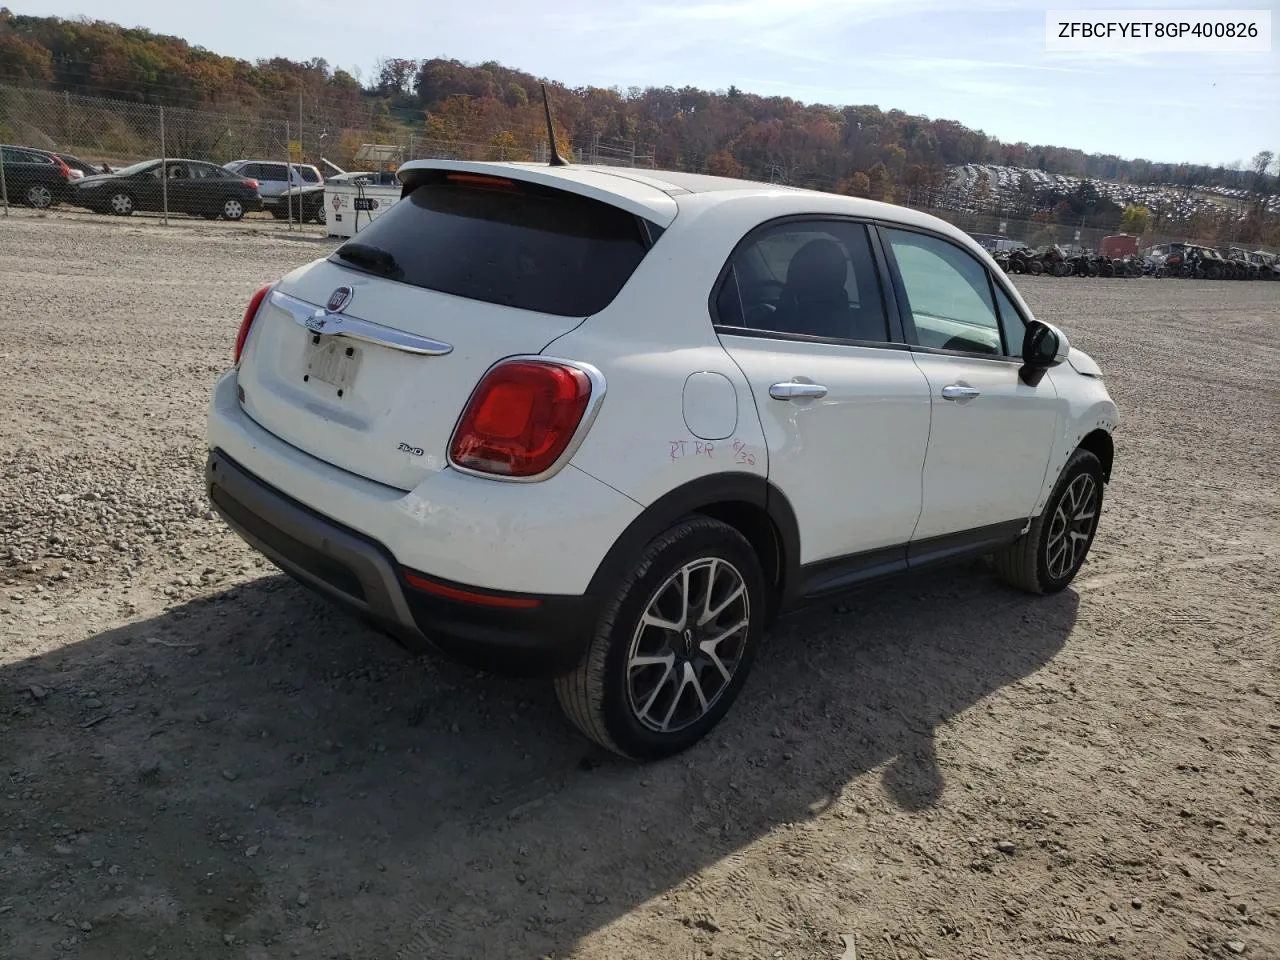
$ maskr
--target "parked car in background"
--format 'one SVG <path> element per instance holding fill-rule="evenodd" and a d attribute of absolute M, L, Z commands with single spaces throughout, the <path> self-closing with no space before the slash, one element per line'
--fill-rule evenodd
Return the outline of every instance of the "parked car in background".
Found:
<path fill-rule="evenodd" d="M 1261 279 L 1280 280 L 1280 259 L 1277 255 L 1260 250 L 1250 253 L 1250 259 L 1258 266 Z"/>
<path fill-rule="evenodd" d="M 62 159 L 53 154 L 34 148 L 0 144 L 0 158 L 3 162 L 5 191 L 10 203 L 19 203 L 39 209 L 45 209 L 55 204 L 69 200 L 70 195 L 70 185 L 75 178 L 71 169 Z"/>
<path fill-rule="evenodd" d="M 290 219 L 296 222 L 313 222 L 322 224 L 326 222 L 325 209 L 325 185 L 320 183 L 291 188 L 276 198 L 272 206 L 266 207 L 267 201 L 264 196 L 264 208 L 268 209 L 278 219 Z"/>
<path fill-rule="evenodd" d="M 206 491 L 231 528 L 293 576 L 411 644 L 501 672 L 551 675 L 568 718 L 600 745 L 636 759 L 669 756 L 708 734 L 738 696 L 768 624 L 781 611 L 819 602 L 858 583 L 965 555 L 993 554 L 996 574 L 1018 588 L 1041 595 L 1066 589 L 1086 560 L 1111 472 L 1116 412 L 1096 363 L 1032 312 L 982 248 L 953 225 L 919 212 L 865 200 L 695 174 L 431 160 L 401 166 L 404 197 L 339 249 L 255 293 L 235 337 L 234 366 L 216 384 L 209 415 Z"/>
<path fill-rule="evenodd" d="M 289 190 L 322 183 L 323 179 L 318 169 L 310 165 L 261 160 L 237 160 L 224 165 L 226 169 L 258 182 L 264 210 L 281 219 L 287 218 L 288 210 L 281 201 L 281 197 Z"/>
<path fill-rule="evenodd" d="M 92 176 L 75 182 L 73 203 L 98 212 L 126 216 L 136 211 L 161 211 L 167 196 L 168 211 L 196 215 L 211 219 L 239 220 L 248 212 L 261 210 L 262 203 L 257 182 L 213 163 L 183 159 L 155 160 L 133 164 L 112 174 Z"/>
<path fill-rule="evenodd" d="M 95 166 L 73 155 L 67 154 L 56 154 L 70 169 L 74 178 L 93 176 L 105 172 L 100 165 Z"/>

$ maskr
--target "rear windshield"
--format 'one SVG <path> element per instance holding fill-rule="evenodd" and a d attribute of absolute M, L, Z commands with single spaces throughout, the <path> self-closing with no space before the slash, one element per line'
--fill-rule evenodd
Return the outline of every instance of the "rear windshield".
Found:
<path fill-rule="evenodd" d="M 330 258 L 334 262 L 413 285 L 471 299 L 562 316 L 589 316 L 607 307 L 645 256 L 646 246 L 636 217 L 613 206 L 560 190 L 493 178 L 443 174 L 421 185 L 358 233 Z"/>

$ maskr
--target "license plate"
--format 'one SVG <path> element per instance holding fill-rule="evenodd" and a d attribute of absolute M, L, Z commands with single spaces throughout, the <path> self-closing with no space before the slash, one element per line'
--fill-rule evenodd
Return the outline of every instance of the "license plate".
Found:
<path fill-rule="evenodd" d="M 351 388 L 357 373 L 362 353 L 361 349 L 348 338 L 313 334 L 308 336 L 304 364 L 307 381 L 323 383 L 336 388 L 341 395 Z"/>

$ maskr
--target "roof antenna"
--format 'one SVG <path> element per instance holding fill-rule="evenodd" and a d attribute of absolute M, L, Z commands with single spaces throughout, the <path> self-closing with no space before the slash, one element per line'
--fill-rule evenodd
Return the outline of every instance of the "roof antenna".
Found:
<path fill-rule="evenodd" d="M 540 84 L 542 91 L 549 143 L 549 166 L 568 166 L 567 162 L 559 155 L 555 141 L 551 113 L 545 83 Z"/>

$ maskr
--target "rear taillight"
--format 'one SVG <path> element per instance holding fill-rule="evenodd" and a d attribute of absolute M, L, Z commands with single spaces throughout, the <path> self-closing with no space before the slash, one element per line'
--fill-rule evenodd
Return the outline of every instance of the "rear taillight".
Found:
<path fill-rule="evenodd" d="M 592 380 L 584 370 L 564 363 L 531 359 L 506 360 L 491 369 L 477 386 L 455 430 L 448 455 L 456 466 L 484 473 L 509 477 L 533 477 L 550 469 L 569 446 L 581 424 L 592 395 Z"/>
<path fill-rule="evenodd" d="M 246 178 L 243 183 L 248 187 L 255 190 L 259 189 L 260 185 L 258 181 L 252 178 Z"/>
<path fill-rule="evenodd" d="M 264 299 L 271 290 L 271 285 L 265 285 L 256 292 L 251 299 L 245 312 L 237 334 L 234 350 L 234 364 L 238 368 L 243 350 L 252 325 Z"/>
<path fill-rule="evenodd" d="M 70 181 L 73 177 L 72 171 L 68 164 L 59 158 L 55 157 L 54 159 L 58 166 L 60 175 L 66 180 Z"/>

